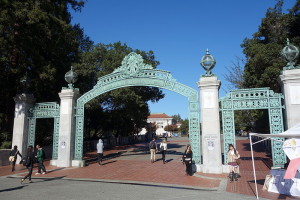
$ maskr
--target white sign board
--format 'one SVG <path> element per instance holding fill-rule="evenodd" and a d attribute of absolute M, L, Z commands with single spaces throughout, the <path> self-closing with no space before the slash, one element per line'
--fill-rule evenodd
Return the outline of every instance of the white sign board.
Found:
<path fill-rule="evenodd" d="M 208 150 L 212 151 L 213 150 L 215 149 L 216 142 L 218 137 L 216 137 L 218 136 L 214 134 L 212 135 L 207 135 L 203 136 L 205 141 L 207 145 Z"/>

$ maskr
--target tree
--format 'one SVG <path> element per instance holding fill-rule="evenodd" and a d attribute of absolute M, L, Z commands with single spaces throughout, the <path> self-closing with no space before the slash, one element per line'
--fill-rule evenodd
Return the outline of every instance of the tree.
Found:
<path fill-rule="evenodd" d="M 245 60 L 237 56 L 236 61 L 237 62 L 233 62 L 231 66 L 226 67 L 228 73 L 224 75 L 225 80 L 229 82 L 231 84 L 227 86 L 229 90 L 236 89 L 241 89 L 243 88 L 244 78 L 244 70 Z"/>
<path fill-rule="evenodd" d="M 91 131 L 95 133 L 111 133 L 117 136 L 121 135 L 123 136 L 130 135 L 146 125 L 147 116 L 149 115 L 148 101 L 156 102 L 165 96 L 160 89 L 153 87 L 128 87 L 114 90 L 106 93 L 96 98 L 89 102 L 86 107 L 87 113 L 85 117 L 85 133 L 91 133 Z M 83 94 L 94 87 L 98 78 L 110 73 L 120 66 L 122 61 L 125 56 L 134 51 L 142 56 L 145 63 L 150 64 L 155 68 L 159 63 L 155 58 L 153 51 L 148 51 L 134 50 L 121 42 L 117 42 L 112 44 L 96 44 L 88 51 L 82 52 L 80 62 L 74 65 L 75 70 L 79 75 L 78 86 Z"/>
<path fill-rule="evenodd" d="M 178 129 L 177 125 L 173 124 L 169 124 L 171 125 L 166 125 L 164 128 L 165 131 L 168 131 L 173 133 L 178 131 Z"/>
<path fill-rule="evenodd" d="M 179 131 L 183 134 L 188 134 L 189 132 L 189 121 L 190 120 L 186 119 L 182 121 L 181 124 Z"/>
<path fill-rule="evenodd" d="M 175 121 L 176 119 L 176 122 L 181 122 L 182 120 L 182 119 L 179 113 L 177 115 L 173 115 L 172 117 Z"/>
<path fill-rule="evenodd" d="M 65 84 L 64 78 L 64 74 L 69 70 L 72 63 L 77 62 L 80 50 L 85 48 L 92 42 L 84 34 L 80 26 L 71 24 L 71 16 L 68 9 L 80 10 L 84 4 L 83 1 L 69 0 L 55 0 L 51 1 L 29 0 L 16 0 L 12 1 L 4 0 L 0 0 L 0 67 L 1 71 L 0 76 L 1 89 L 0 94 L 0 132 L 12 132 L 14 113 L 14 103 L 13 98 L 17 93 L 21 92 L 21 86 L 20 81 L 26 73 L 31 78 L 31 90 L 38 102 L 49 101 L 59 101 L 58 93 Z"/>
<path fill-rule="evenodd" d="M 245 55 L 245 60 L 241 61 L 242 65 L 238 62 L 229 69 L 229 74 L 224 78 L 228 81 L 236 88 L 250 88 L 269 87 L 276 92 L 280 92 L 281 88 L 278 79 L 281 71 L 286 64 L 286 62 L 281 58 L 280 53 L 282 49 L 286 44 L 286 39 L 289 38 L 293 44 L 299 47 L 300 45 L 300 0 L 297 0 L 296 4 L 285 14 L 282 10 L 284 1 L 278 0 L 277 1 L 274 7 L 267 10 L 266 15 L 258 29 L 258 31 L 254 33 L 252 38 L 246 38 L 243 42 L 241 46 Z M 235 112 L 236 128 L 249 129 L 254 129 L 253 125 L 248 122 L 255 122 L 255 130 L 258 132 L 270 132 L 267 120 L 268 122 L 268 115 L 267 110 L 255 110 L 253 111 L 241 111 Z M 242 66 L 244 66 L 244 70 L 241 73 Z"/>
<path fill-rule="evenodd" d="M 283 0 L 278 0 L 274 8 L 267 9 L 266 16 L 259 27 L 258 32 L 254 33 L 252 39 L 246 38 L 241 46 L 246 57 L 245 64 L 243 88 L 269 87 L 276 92 L 280 92 L 280 86 L 277 80 L 283 67 L 285 66 L 285 62 L 280 56 L 280 52 L 286 43 L 286 39 L 289 38 L 296 45 L 300 46 L 300 0 L 298 0 L 293 8 L 287 13 L 282 12 Z"/>
<path fill-rule="evenodd" d="M 149 123 L 147 123 L 146 127 L 145 125 L 147 132 L 153 133 L 156 133 L 157 126 L 156 122 L 152 122 L 154 123 L 151 122 Z"/>

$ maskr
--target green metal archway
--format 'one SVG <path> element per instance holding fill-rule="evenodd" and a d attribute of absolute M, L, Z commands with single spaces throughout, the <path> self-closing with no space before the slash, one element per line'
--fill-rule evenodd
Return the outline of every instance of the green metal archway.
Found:
<path fill-rule="evenodd" d="M 249 89 L 245 89 L 233 90 L 227 94 L 224 98 L 221 99 L 222 125 L 223 129 L 224 149 L 224 160 L 226 163 L 228 146 L 230 144 L 236 145 L 235 134 L 234 111 L 239 110 L 267 109 L 269 115 L 270 133 L 273 134 L 280 133 L 284 131 L 282 110 L 284 107 L 282 104 L 283 95 L 280 93 L 276 93 L 268 88 L 253 88 Z M 277 141 L 272 140 L 272 153 L 273 167 L 283 167 L 286 162 L 286 157 L 282 149 L 282 142 L 278 142 L 284 138 L 277 138 Z"/>
<path fill-rule="evenodd" d="M 155 69 L 150 65 L 143 63 L 143 59 L 141 55 L 132 52 L 123 59 L 121 66 L 113 71 L 114 72 L 98 79 L 97 83 L 94 88 L 83 95 L 77 100 L 76 115 L 76 122 L 75 145 L 74 160 L 82 160 L 83 152 L 83 142 L 84 120 L 84 107 L 87 102 L 100 95 L 119 88 L 134 86 L 150 86 L 169 90 L 187 97 L 189 104 L 189 137 L 193 152 L 193 158 L 196 164 L 201 164 L 200 132 L 200 113 L 199 94 L 197 90 L 177 82 L 169 72 Z"/>
<path fill-rule="evenodd" d="M 36 120 L 38 119 L 53 118 L 54 120 L 53 140 L 52 159 L 55 160 L 58 158 L 58 141 L 59 135 L 60 111 L 60 107 L 58 103 L 54 102 L 46 102 L 42 103 L 36 103 L 33 108 L 29 109 L 29 114 L 28 121 L 29 119 L 28 132 L 28 141 L 27 146 L 31 145 L 33 146 L 35 145 L 36 125 Z"/>

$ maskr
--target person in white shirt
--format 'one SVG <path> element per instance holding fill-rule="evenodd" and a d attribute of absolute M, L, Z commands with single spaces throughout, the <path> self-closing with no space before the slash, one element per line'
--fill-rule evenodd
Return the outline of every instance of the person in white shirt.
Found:
<path fill-rule="evenodd" d="M 167 146 L 167 142 L 165 138 L 161 144 L 160 142 L 160 149 L 162 154 L 162 158 L 164 165 L 166 162 L 166 158 Z"/>
<path fill-rule="evenodd" d="M 99 139 L 99 142 L 97 143 L 97 147 L 98 161 L 100 167 L 102 165 L 103 151 L 104 147 L 102 139 Z"/>

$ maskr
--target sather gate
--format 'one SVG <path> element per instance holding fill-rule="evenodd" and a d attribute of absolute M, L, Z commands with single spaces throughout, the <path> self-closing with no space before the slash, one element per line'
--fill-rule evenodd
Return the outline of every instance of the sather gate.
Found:
<path fill-rule="evenodd" d="M 155 69 L 150 65 L 143 63 L 143 59 L 141 55 L 132 52 L 124 58 L 120 67 L 116 69 L 110 74 L 99 78 L 94 88 L 77 99 L 76 116 L 75 150 L 74 155 L 74 160 L 82 160 L 83 152 L 83 142 L 84 120 L 84 107 L 86 103 L 98 96 L 107 92 L 120 88 L 135 86 L 150 86 L 169 90 L 187 97 L 189 104 L 188 108 L 189 110 L 189 137 L 193 152 L 193 158 L 196 164 L 201 164 L 200 129 L 200 113 L 199 94 L 197 90 L 182 84 L 176 81 L 169 72 L 161 70 Z"/>
<path fill-rule="evenodd" d="M 56 160 L 58 156 L 58 147 L 59 129 L 60 109 L 60 107 L 58 103 L 54 102 L 45 102 L 43 103 L 36 103 L 33 108 L 29 109 L 29 113 L 28 120 L 29 121 L 28 126 L 28 142 L 27 146 L 31 145 L 33 146 L 35 145 L 36 125 L 36 119 L 43 118 L 54 118 L 53 142 L 52 159 Z"/>
<path fill-rule="evenodd" d="M 234 110 L 239 110 L 267 109 L 269 115 L 270 133 L 273 134 L 284 132 L 283 117 L 282 111 L 283 107 L 282 102 L 284 96 L 280 93 L 276 93 L 268 88 L 254 88 L 250 89 L 245 89 L 233 90 L 227 94 L 224 98 L 221 99 L 222 125 L 223 129 L 224 151 L 224 159 L 226 162 L 227 158 L 228 144 L 236 144 L 235 136 Z M 286 162 L 286 157 L 282 149 L 282 142 L 272 140 L 272 153 L 273 167 L 283 167 Z M 276 139 L 283 141 L 283 138 Z"/>

